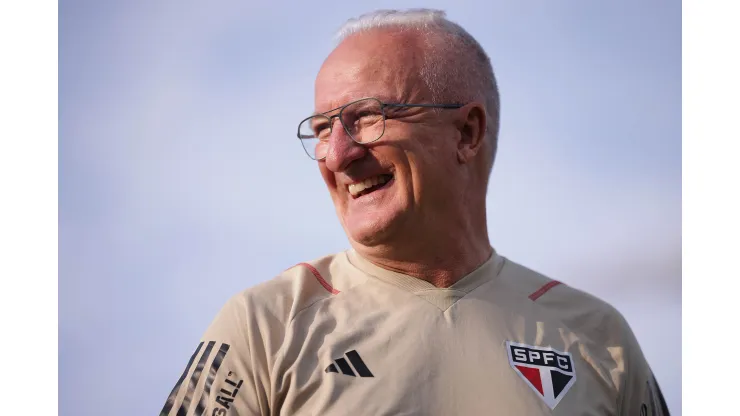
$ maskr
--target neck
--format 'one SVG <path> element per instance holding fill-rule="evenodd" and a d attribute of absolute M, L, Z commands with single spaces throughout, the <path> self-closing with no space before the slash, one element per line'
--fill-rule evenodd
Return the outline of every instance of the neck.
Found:
<path fill-rule="evenodd" d="M 354 249 L 366 259 L 380 267 L 427 281 L 437 287 L 444 288 L 449 287 L 462 278 L 473 271 L 490 258 L 493 251 L 488 236 L 485 219 L 485 211 L 483 211 L 482 221 L 472 221 L 467 224 L 446 223 L 457 228 L 440 230 L 433 227 L 422 227 L 426 232 L 403 232 L 404 238 L 394 238 L 392 242 L 369 247 L 353 242 Z M 433 223 L 441 224 L 445 221 L 433 221 Z M 473 227 L 473 223 L 482 224 Z M 467 218 L 462 216 L 457 218 Z"/>

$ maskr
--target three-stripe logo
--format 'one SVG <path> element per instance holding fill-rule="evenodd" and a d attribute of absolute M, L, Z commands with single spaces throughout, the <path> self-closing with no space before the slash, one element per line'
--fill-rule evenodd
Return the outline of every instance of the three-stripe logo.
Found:
<path fill-rule="evenodd" d="M 361 377 L 374 377 L 374 376 L 359 355 L 355 349 L 345 354 L 346 358 L 342 357 L 337 359 L 325 369 L 325 373 L 331 373 L 329 372 L 337 373 L 341 372 L 343 374 L 355 377 L 357 374 Z M 354 372 L 352 367 L 354 367 Z"/>
<path fill-rule="evenodd" d="M 204 369 L 216 343 L 215 341 L 210 341 L 206 346 L 190 376 L 186 386 L 187 390 L 176 413 L 172 414 L 178 416 L 184 416 L 188 414 L 193 396 Z M 207 404 L 213 382 L 224 358 L 230 347 L 227 343 L 221 343 L 219 348 L 214 357 L 209 368 L 203 391 L 193 414 L 195 416 L 201 416 L 203 413 Z M 178 395 L 183 387 L 183 383 L 186 377 L 191 370 L 196 357 L 198 357 L 205 342 L 201 342 L 196 349 L 190 358 L 187 366 L 169 395 L 165 404 L 159 416 L 169 416 Z"/>

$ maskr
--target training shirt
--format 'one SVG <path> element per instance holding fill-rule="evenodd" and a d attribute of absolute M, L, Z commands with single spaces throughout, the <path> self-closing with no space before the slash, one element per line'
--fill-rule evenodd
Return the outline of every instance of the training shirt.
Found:
<path fill-rule="evenodd" d="M 603 301 L 526 268 L 494 252 L 484 264 L 448 288 L 438 288 L 425 281 L 378 267 L 351 250 L 292 267 L 273 279 L 246 290 L 230 299 L 212 322 L 165 403 L 160 415 L 345 415 L 668 415 L 663 397 L 633 333 L 620 313 Z"/>

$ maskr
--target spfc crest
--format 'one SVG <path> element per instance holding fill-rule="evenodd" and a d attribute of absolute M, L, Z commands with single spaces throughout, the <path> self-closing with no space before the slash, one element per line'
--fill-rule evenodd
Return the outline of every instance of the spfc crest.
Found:
<path fill-rule="evenodd" d="M 553 410 L 576 381 L 576 374 L 572 357 L 570 353 L 563 352 L 547 347 L 538 347 L 506 341 L 510 365 L 522 378 L 545 402 Z"/>

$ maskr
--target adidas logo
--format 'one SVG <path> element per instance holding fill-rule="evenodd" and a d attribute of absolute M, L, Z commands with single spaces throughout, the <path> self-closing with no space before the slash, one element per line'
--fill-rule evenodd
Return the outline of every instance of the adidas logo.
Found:
<path fill-rule="evenodd" d="M 343 374 L 355 377 L 357 374 L 361 377 L 374 377 L 373 375 L 355 349 L 345 354 L 346 358 L 342 357 L 334 360 L 334 363 L 330 364 L 325 370 L 326 373 L 332 372 L 337 373 L 341 372 Z M 356 373 L 353 371 L 353 366 Z"/>

